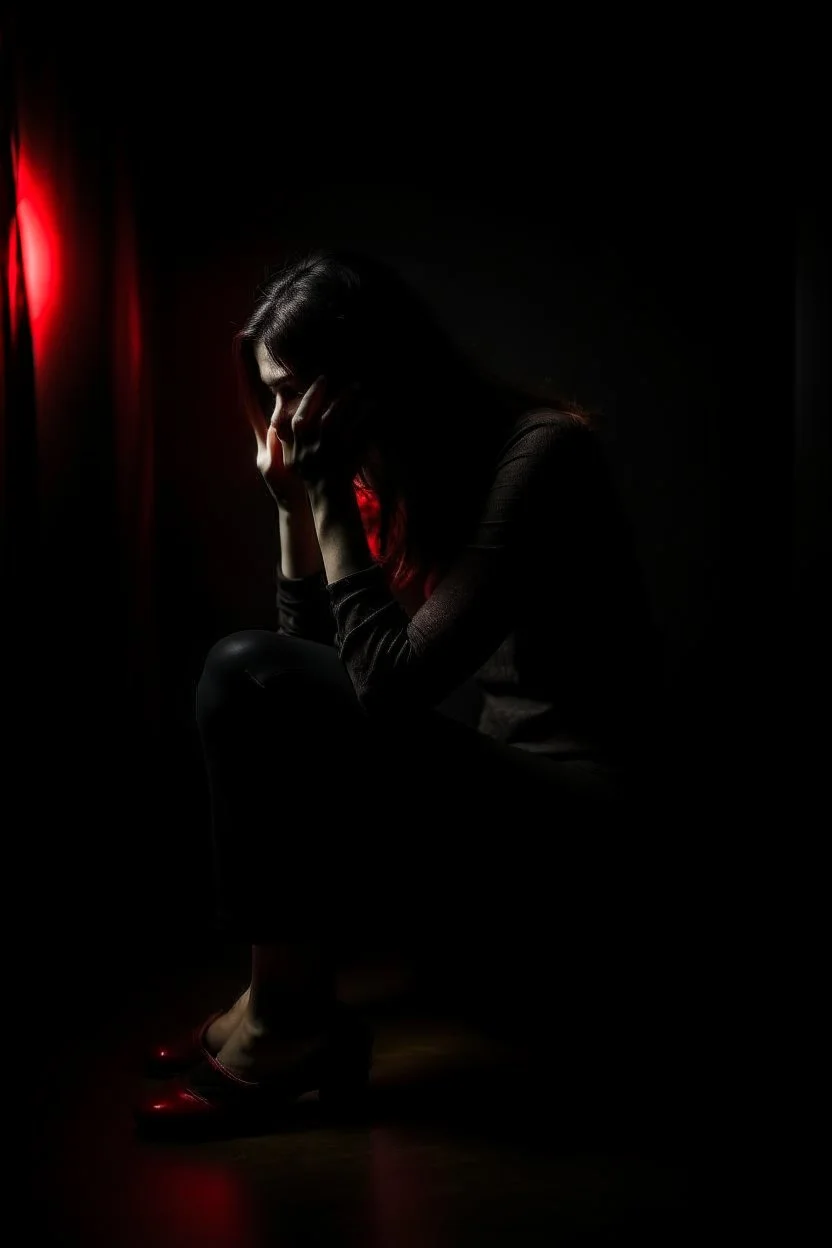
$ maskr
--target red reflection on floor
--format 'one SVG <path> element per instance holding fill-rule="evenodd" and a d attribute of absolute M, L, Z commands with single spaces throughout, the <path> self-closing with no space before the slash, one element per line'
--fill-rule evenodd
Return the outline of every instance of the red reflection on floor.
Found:
<path fill-rule="evenodd" d="M 379 1127 L 370 1133 L 370 1150 L 372 1211 L 376 1234 L 374 1242 L 379 1248 L 394 1245 L 398 1248 L 422 1248 L 427 1242 L 434 1248 L 443 1248 L 448 1238 L 443 1232 L 441 1210 L 437 1204 L 431 1176 L 420 1172 L 417 1152 L 411 1149 L 403 1150 L 392 1131 Z"/>
<path fill-rule="evenodd" d="M 153 1242 L 154 1224 L 159 1242 L 198 1245 L 205 1248 L 215 1245 L 233 1245 L 237 1248 L 261 1248 L 262 1236 L 254 1223 L 249 1188 L 242 1175 L 232 1167 L 222 1163 L 170 1159 L 159 1163 L 143 1175 L 148 1201 L 141 1215 L 142 1222 L 147 1222 L 148 1243 Z M 136 1209 L 141 1208 L 142 1202 L 137 1200 Z"/>

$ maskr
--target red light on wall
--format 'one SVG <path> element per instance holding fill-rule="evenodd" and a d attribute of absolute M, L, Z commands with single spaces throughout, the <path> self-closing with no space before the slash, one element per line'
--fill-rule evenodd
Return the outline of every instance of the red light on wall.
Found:
<path fill-rule="evenodd" d="M 8 246 L 8 267 L 7 278 L 12 337 L 16 340 L 24 304 L 24 288 L 21 282 L 21 274 L 18 259 L 18 239 L 17 218 L 13 216 L 10 224 Z"/>
<path fill-rule="evenodd" d="M 56 306 L 60 283 L 60 263 L 59 238 L 48 188 L 21 153 L 18 159 L 16 174 L 16 222 L 19 233 L 23 270 L 30 322 L 35 333 L 43 324 Z M 15 224 L 13 221 L 10 243 L 10 255 L 12 263 L 8 277 L 11 290 L 16 291 L 18 276 L 15 263 L 17 253 Z"/>

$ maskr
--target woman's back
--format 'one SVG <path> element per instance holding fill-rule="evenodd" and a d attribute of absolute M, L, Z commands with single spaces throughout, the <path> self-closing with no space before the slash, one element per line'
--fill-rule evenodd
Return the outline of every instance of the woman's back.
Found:
<path fill-rule="evenodd" d="M 629 531 L 597 433 L 584 418 L 552 409 L 525 409 L 508 424 L 491 476 L 487 496 L 461 550 L 426 601 L 407 604 L 408 620 L 379 609 L 386 594 L 375 569 L 329 588 L 344 654 L 364 699 L 387 701 L 391 687 L 405 704 L 432 706 L 471 680 L 482 693 L 479 729 L 495 739 L 546 755 L 619 757 L 636 748 L 654 727 L 660 656 L 648 608 L 648 601 Z"/>
<path fill-rule="evenodd" d="M 533 751 L 554 755 L 591 753 L 621 755 L 652 730 L 660 675 L 660 652 L 651 618 L 648 598 L 625 515 L 615 489 L 597 433 L 583 420 L 551 410 L 536 410 L 521 416 L 501 455 L 500 492 L 492 497 L 493 510 L 480 530 L 480 540 L 498 546 L 512 541 L 511 525 L 519 526 L 525 538 L 518 545 L 518 570 L 513 586 L 515 623 L 510 633 L 476 673 L 484 699 L 479 725 L 488 735 Z"/>

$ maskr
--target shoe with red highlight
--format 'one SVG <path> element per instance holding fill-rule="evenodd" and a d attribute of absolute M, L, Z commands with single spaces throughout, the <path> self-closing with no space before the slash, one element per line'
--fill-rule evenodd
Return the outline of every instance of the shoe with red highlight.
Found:
<path fill-rule="evenodd" d="M 359 1106 L 368 1086 L 372 1061 L 372 1033 L 365 1023 L 349 1011 L 339 1010 L 317 1046 L 289 1068 L 266 1081 L 251 1082 L 239 1077 L 203 1049 L 203 1058 L 176 1082 L 146 1096 L 133 1109 L 137 1129 L 143 1136 L 164 1137 L 183 1134 L 205 1136 L 251 1134 L 277 1127 L 293 1104 L 306 1093 L 317 1092 L 321 1106 L 334 1111 L 352 1111 Z"/>
<path fill-rule="evenodd" d="M 212 1023 L 226 1012 L 218 1009 L 188 1034 L 175 1040 L 171 1043 L 158 1046 L 145 1056 L 146 1073 L 152 1077 L 163 1078 L 182 1073 L 207 1057 L 212 1056 L 206 1046 L 205 1037 Z"/>

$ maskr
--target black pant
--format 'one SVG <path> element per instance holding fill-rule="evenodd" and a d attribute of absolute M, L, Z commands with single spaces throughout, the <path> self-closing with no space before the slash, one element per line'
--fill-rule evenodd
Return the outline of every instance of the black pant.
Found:
<path fill-rule="evenodd" d="M 441 915 L 466 923 L 515 924 L 526 914 L 551 914 L 555 923 L 578 904 L 600 910 L 620 888 L 622 861 L 632 858 L 632 830 L 627 821 L 639 811 L 627 771 L 590 759 L 554 760 L 496 742 L 440 710 L 374 719 L 360 709 L 345 669 L 332 647 L 259 630 L 238 632 L 219 641 L 208 654 L 197 692 L 197 720 L 208 774 L 221 925 L 232 936 L 257 943 L 396 920 L 407 922 Z"/>

